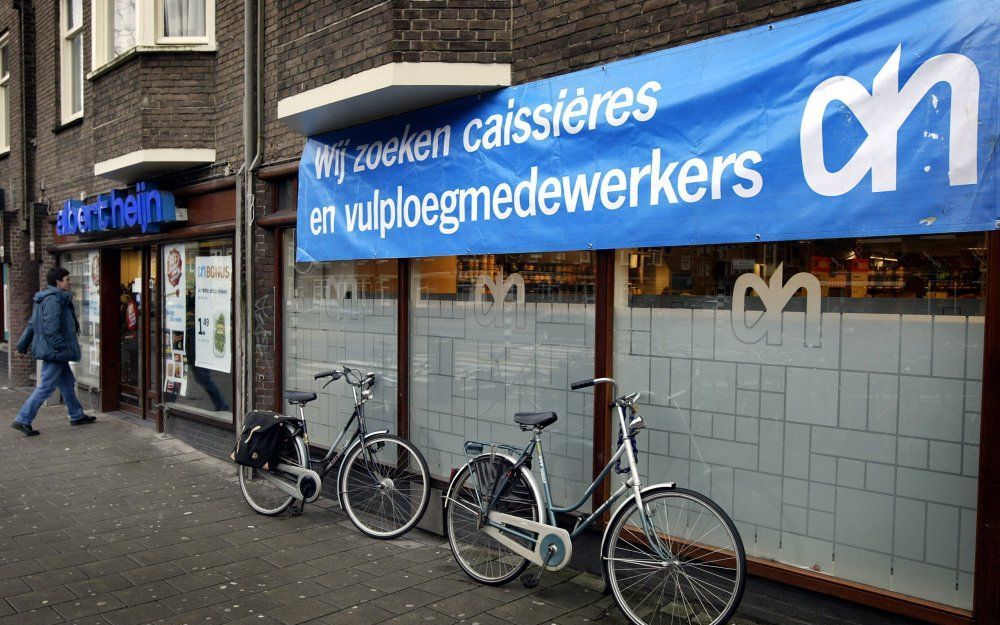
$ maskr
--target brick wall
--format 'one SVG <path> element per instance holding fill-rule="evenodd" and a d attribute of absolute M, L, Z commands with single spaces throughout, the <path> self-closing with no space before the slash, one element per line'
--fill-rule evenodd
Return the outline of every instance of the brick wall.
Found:
<path fill-rule="evenodd" d="M 269 5 L 267 17 L 265 76 L 267 106 L 265 163 L 281 162 L 298 157 L 303 139 L 277 120 L 277 101 L 390 62 L 461 62 L 510 63 L 511 3 L 503 0 L 400 0 L 373 5 L 369 2 L 337 3 L 325 0 L 291 11 L 280 5 Z"/>
<path fill-rule="evenodd" d="M 850 0 L 656 0 L 594 3 L 583 0 L 523 0 L 514 4 L 512 62 L 515 83 L 522 83 L 709 38 L 847 3 Z"/>
<path fill-rule="evenodd" d="M 10 151 L 0 157 L 0 187 L 4 192 L 4 213 L 0 228 L 7 261 L 10 265 L 10 309 L 7 313 L 10 321 L 9 331 L 12 343 L 17 341 L 30 314 L 32 296 L 38 285 L 37 266 L 30 260 L 27 230 L 29 223 L 27 202 L 31 195 L 25 191 L 31 179 L 32 162 L 24 157 L 25 146 L 31 142 L 34 119 L 33 59 L 30 54 L 25 58 L 23 71 L 20 61 L 23 49 L 31 47 L 33 42 L 32 26 L 34 15 L 30 6 L 24 8 L 25 29 L 23 42 L 20 23 L 23 14 L 13 8 L 13 3 L 4 3 L 0 11 L 0 31 L 6 32 L 10 78 L 8 84 L 10 128 Z M 34 374 L 34 361 L 18 355 L 12 349 L 0 355 L 0 377 L 19 385 L 27 384 L 29 375 Z"/>

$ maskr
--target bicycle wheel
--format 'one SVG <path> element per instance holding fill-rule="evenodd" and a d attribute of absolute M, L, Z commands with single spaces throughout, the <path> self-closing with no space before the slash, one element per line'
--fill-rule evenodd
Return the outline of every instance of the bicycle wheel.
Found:
<path fill-rule="evenodd" d="M 249 505 L 258 513 L 269 516 L 275 516 L 280 514 L 291 504 L 294 499 L 264 477 L 269 473 L 293 485 L 297 482 L 296 478 L 276 471 L 269 471 L 239 465 L 238 475 L 240 487 L 244 497 Z M 301 436 L 295 436 L 288 439 L 283 443 L 280 454 L 281 463 L 303 467 L 308 467 L 308 453 Z"/>
<path fill-rule="evenodd" d="M 480 492 L 484 498 L 490 494 L 497 476 L 507 472 L 514 465 L 509 459 L 502 457 L 486 454 L 473 459 L 456 474 L 451 487 L 445 516 L 446 530 L 450 546 L 457 563 L 471 577 L 481 583 L 492 585 L 504 584 L 518 577 L 528 565 L 529 561 L 481 531 L 479 526 Z M 508 485 L 507 492 L 502 495 L 494 509 L 499 512 L 537 521 L 541 510 L 541 498 L 533 483 L 528 481 L 522 470 Z M 524 540 L 525 547 L 532 547 Z"/>
<path fill-rule="evenodd" d="M 370 537 L 381 539 L 391 539 L 402 535 L 415 526 L 425 512 L 430 496 L 430 474 L 425 460 L 418 450 L 406 440 L 392 435 L 381 434 L 366 438 L 364 444 L 355 446 L 344 461 L 340 486 L 344 510 L 357 528 Z"/>
<path fill-rule="evenodd" d="M 603 555 L 605 570 L 613 594 L 624 615 L 635 625 L 655 625 L 667 623 L 710 625 L 725 623 L 736 610 L 745 587 L 746 559 L 741 539 L 731 520 L 713 501 L 693 491 L 655 486 L 643 492 L 646 520 L 653 536 L 644 531 L 644 516 L 633 499 L 613 518 Z"/>

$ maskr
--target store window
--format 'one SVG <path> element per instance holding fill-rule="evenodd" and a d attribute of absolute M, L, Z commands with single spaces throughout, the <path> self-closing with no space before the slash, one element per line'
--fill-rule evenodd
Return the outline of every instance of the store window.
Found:
<path fill-rule="evenodd" d="M 165 403 L 227 422 L 232 422 L 233 388 L 233 244 L 227 240 L 165 244 L 161 248 L 163 314 L 162 319 L 163 353 L 162 385 Z"/>
<path fill-rule="evenodd" d="M 375 398 L 365 406 L 366 422 L 370 430 L 387 429 L 396 432 L 398 373 L 397 325 L 398 303 L 397 260 L 367 260 L 313 263 L 294 263 L 295 230 L 287 230 L 283 232 L 284 274 L 283 358 L 284 388 L 290 390 L 315 391 L 320 397 L 305 408 L 311 442 L 325 447 L 332 444 L 351 415 L 354 405 L 351 389 L 342 382 L 335 382 L 323 389 L 313 378 L 315 374 L 335 367 L 344 366 L 376 373 Z"/>
<path fill-rule="evenodd" d="M 83 0 L 61 0 L 61 62 L 60 66 L 61 102 L 61 122 L 66 123 L 83 116 Z"/>
<path fill-rule="evenodd" d="M 750 555 L 970 610 L 972 599 L 984 335 L 986 254 L 983 234 L 875 239 L 844 239 L 767 244 L 632 249 L 616 251 L 614 375 L 623 389 L 642 391 L 646 432 L 640 439 L 640 471 L 647 482 L 672 481 L 710 494 L 736 521 Z"/>
<path fill-rule="evenodd" d="M 93 68 L 97 69 L 138 47 L 144 49 L 158 46 L 178 51 L 190 49 L 203 49 L 214 45 L 214 20 L 215 0 L 95 0 L 93 20 L 94 33 Z"/>
<path fill-rule="evenodd" d="M 452 469 L 464 465 L 463 445 L 466 439 L 521 444 L 527 440 L 513 420 L 515 412 L 551 410 L 558 414 L 560 420 L 548 428 L 544 444 L 553 497 L 557 504 L 575 503 L 592 478 L 593 394 L 569 390 L 570 382 L 594 376 L 594 308 L 595 254 L 588 252 L 494 255 L 428 258 L 412 261 L 410 312 L 410 436 L 427 457 L 432 474 L 446 478 Z"/>
<path fill-rule="evenodd" d="M 0 38 L 0 153 L 8 152 L 10 148 L 10 64 L 9 33 L 4 33 Z"/>
<path fill-rule="evenodd" d="M 79 383 L 88 385 L 96 389 L 100 387 L 100 356 L 101 352 L 100 333 L 101 318 L 100 313 L 100 272 L 99 251 L 65 253 L 60 260 L 60 264 L 70 272 L 74 292 L 73 303 L 80 329 L 79 339 L 81 350 L 80 362 L 71 364 Z"/>

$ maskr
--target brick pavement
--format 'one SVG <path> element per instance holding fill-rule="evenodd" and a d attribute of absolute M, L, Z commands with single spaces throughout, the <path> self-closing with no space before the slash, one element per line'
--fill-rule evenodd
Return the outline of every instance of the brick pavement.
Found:
<path fill-rule="evenodd" d="M 128 625 L 154 623 L 160 625 L 239 623 L 260 625 L 447 624 L 522 625 L 588 623 L 618 625 L 625 622 L 610 598 L 598 592 L 599 579 L 566 571 L 544 575 L 537 590 L 529 591 L 517 582 L 498 588 L 474 584 L 456 567 L 444 538 L 418 530 L 390 543 L 362 537 L 328 499 L 307 506 L 304 516 L 269 518 L 254 514 L 242 499 L 231 464 L 210 457 L 166 435 L 106 415 L 89 427 L 70 427 L 62 407 L 43 408 L 34 425 L 43 435 L 29 438 L 8 427 L 26 393 L 0 389 L 0 598 L 0 625 Z"/>

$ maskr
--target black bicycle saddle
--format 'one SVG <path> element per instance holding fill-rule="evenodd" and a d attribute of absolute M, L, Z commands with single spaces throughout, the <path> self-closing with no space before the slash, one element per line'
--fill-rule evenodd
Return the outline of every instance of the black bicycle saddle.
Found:
<path fill-rule="evenodd" d="M 514 414 L 514 421 L 520 425 L 531 426 L 537 426 L 543 428 L 556 422 L 558 418 L 556 412 L 543 412 L 531 413 L 527 412 Z"/>

